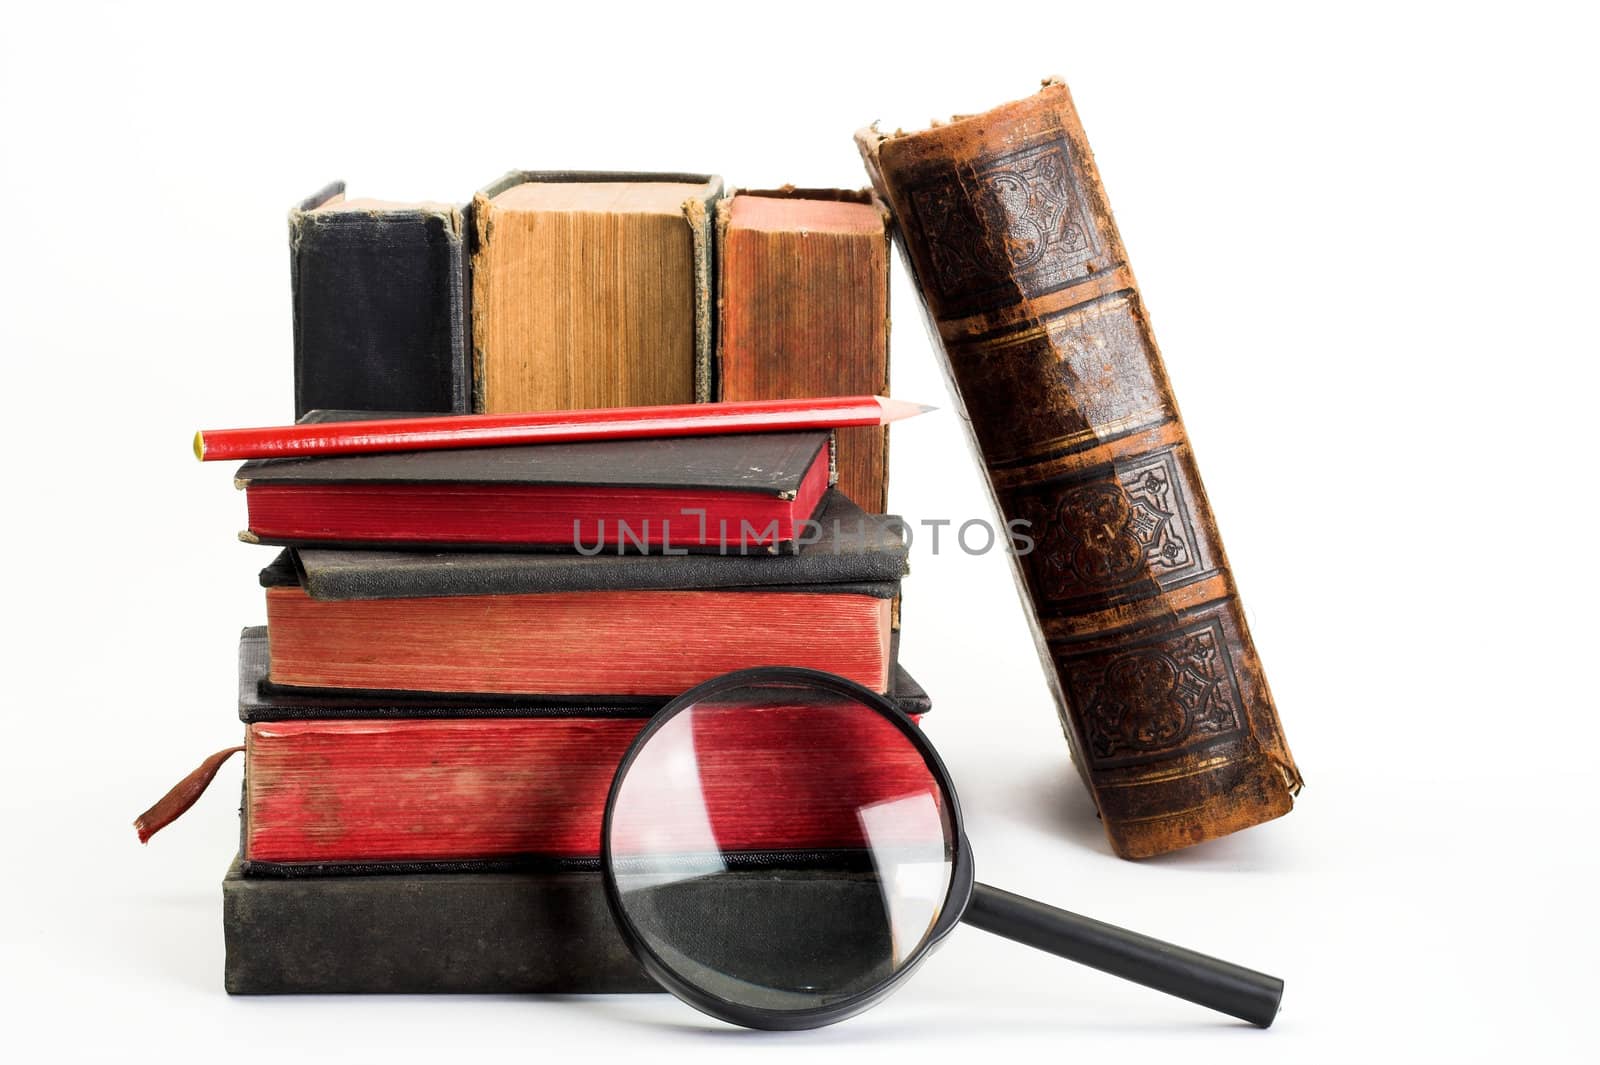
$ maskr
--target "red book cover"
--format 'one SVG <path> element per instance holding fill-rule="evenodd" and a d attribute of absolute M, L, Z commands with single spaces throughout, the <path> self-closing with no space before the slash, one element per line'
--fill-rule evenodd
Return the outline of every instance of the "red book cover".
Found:
<path fill-rule="evenodd" d="M 535 548 L 588 552 L 607 550 L 769 553 L 791 549 L 819 508 L 833 478 L 831 437 L 823 431 L 552 444 L 253 461 L 241 466 L 234 483 L 245 491 L 250 527 L 240 536 L 249 542 L 326 546 Z"/>
<path fill-rule="evenodd" d="M 319 688 L 567 695 L 673 695 L 729 670 L 768 665 L 802 666 L 837 673 L 880 692 L 889 681 L 892 584 L 876 595 L 853 590 L 612 590 L 537 594 L 333 601 L 314 599 L 297 586 L 266 589 L 273 683 Z"/>
<path fill-rule="evenodd" d="M 325 870 L 338 873 L 395 863 L 520 864 L 520 859 L 591 859 L 596 855 L 601 811 L 622 753 L 666 700 L 343 692 L 285 688 L 271 684 L 267 631 L 254 626 L 240 634 L 238 716 L 246 724 L 245 867 L 254 875 L 292 875 Z M 893 775 L 902 743 L 855 722 L 828 725 L 821 713 L 810 718 L 813 728 L 774 737 L 755 713 L 734 729 L 716 721 L 696 733 L 696 746 L 708 759 L 749 758 L 751 751 L 780 739 L 798 753 L 774 766 L 776 794 L 793 803 L 799 786 L 834 788 L 846 782 L 832 755 L 840 743 L 859 744 L 874 788 L 878 767 Z M 916 721 L 931 708 L 926 691 L 897 665 L 888 699 Z M 795 833 L 788 822 L 768 818 L 788 840 L 824 830 L 843 839 L 839 811 L 819 811 Z M 735 841 L 749 817 L 748 801 L 714 800 L 718 828 Z"/>
<path fill-rule="evenodd" d="M 596 858 L 604 806 L 618 763 L 647 718 L 546 717 L 511 719 L 281 721 L 250 724 L 246 738 L 245 858 L 258 863 L 344 863 L 461 861 L 525 857 Z M 803 715 L 761 710 L 714 716 L 696 726 L 693 750 L 706 779 L 745 779 L 745 773 L 719 773 L 716 766 L 781 749 L 792 754 L 763 766 L 761 797 L 734 787 L 707 791 L 706 818 L 726 845 L 759 838 L 762 849 L 807 849 L 860 844 L 855 807 L 879 792 L 885 801 L 927 780 L 920 756 L 878 715 L 821 710 Z M 794 797 L 844 793 L 853 797 L 849 810 L 822 802 L 794 802 Z M 836 758 L 842 744 L 859 753 L 858 758 Z M 787 804 L 779 815 L 757 803 Z"/>

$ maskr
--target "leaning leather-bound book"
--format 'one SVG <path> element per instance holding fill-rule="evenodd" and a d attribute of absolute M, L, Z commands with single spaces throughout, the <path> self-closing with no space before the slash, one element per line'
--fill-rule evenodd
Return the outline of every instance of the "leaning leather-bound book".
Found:
<path fill-rule="evenodd" d="M 1065 84 L 1051 79 L 1032 97 L 911 134 L 862 130 L 856 139 L 876 188 L 888 204 L 999 509 L 1006 518 L 1029 520 L 1035 549 L 1016 557 L 1018 574 L 1074 755 L 1117 854 L 1134 859 L 1169 852 L 1288 813 L 1302 780 L 1287 746 L 1162 361 L 1087 141 Z"/>

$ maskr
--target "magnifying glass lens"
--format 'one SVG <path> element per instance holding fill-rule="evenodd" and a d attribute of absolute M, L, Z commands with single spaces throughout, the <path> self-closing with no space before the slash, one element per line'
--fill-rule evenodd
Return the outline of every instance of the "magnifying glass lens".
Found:
<path fill-rule="evenodd" d="M 799 683 L 756 683 L 713 692 L 661 721 L 639 745 L 614 786 L 606 848 L 620 915 L 658 962 L 684 982 L 726 1002 L 767 1011 L 811 1010 L 879 988 L 918 953 L 950 894 L 955 837 L 946 797 L 921 753 L 902 730 L 905 723 L 843 694 Z"/>

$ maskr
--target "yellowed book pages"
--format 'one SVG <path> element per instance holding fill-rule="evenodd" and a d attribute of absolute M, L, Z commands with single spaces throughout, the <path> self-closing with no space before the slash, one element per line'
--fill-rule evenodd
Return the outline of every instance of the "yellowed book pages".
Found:
<path fill-rule="evenodd" d="M 514 175 L 478 195 L 474 202 L 477 247 L 473 259 L 473 307 L 475 407 L 484 412 L 586 408 L 685 403 L 707 397 L 710 329 L 706 253 L 709 231 L 705 204 L 720 192 L 719 180 L 605 180 L 540 180 L 538 175 Z"/>

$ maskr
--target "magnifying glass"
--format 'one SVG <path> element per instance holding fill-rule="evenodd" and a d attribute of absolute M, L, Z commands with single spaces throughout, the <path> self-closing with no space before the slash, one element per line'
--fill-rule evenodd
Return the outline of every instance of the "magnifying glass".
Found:
<path fill-rule="evenodd" d="M 957 924 L 963 922 L 1265 1027 L 1275 1019 L 1284 985 L 1280 979 L 975 882 L 972 858 L 949 773 L 916 723 L 885 698 L 845 678 L 811 670 L 773 667 L 733 672 L 695 687 L 660 710 L 635 740 L 620 765 L 605 807 L 601 851 L 607 900 L 622 936 L 648 973 L 668 991 L 707 1014 L 744 1027 L 785 1030 L 819 1027 L 851 1017 L 888 995 Z"/>

